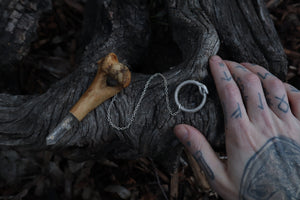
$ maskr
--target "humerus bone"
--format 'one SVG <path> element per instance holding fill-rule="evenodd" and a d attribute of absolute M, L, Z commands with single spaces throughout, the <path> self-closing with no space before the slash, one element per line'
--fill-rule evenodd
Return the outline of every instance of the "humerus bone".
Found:
<path fill-rule="evenodd" d="M 59 139 L 63 137 L 65 133 L 71 129 L 73 124 L 81 120 L 92 110 L 108 99 L 115 95 L 130 84 L 131 78 L 131 74 L 128 68 L 124 65 L 118 62 L 118 57 L 113 53 L 111 53 L 104 58 L 103 58 L 97 62 L 98 66 L 98 70 L 96 75 L 93 81 L 89 87 L 86 91 L 77 102 L 71 109 L 69 113 L 46 138 L 47 145 L 55 144 Z M 107 78 L 108 76 L 116 80 L 118 84 L 115 86 L 107 86 Z"/>

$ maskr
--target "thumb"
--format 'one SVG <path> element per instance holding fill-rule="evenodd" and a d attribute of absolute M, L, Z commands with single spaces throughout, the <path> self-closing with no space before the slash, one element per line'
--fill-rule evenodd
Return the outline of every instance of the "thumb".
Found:
<path fill-rule="evenodd" d="M 198 130 L 191 126 L 182 124 L 175 126 L 174 131 L 175 134 L 181 142 L 186 148 L 193 156 L 199 165 L 206 175 L 211 185 L 217 190 L 222 187 L 229 182 L 225 168 L 224 164 L 220 161 L 216 154 L 206 139 Z"/>

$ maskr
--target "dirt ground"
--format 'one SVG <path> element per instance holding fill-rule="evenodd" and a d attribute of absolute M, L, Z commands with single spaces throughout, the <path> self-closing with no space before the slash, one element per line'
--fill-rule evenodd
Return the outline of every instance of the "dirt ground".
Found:
<path fill-rule="evenodd" d="M 50 152 L 41 152 L 36 154 L 35 158 L 28 161 L 32 162 L 32 172 L 21 177 L 17 183 L 11 184 L 6 184 L 0 181 L 0 199 L 26 199 L 30 200 L 43 199 L 55 200 L 70 199 L 98 200 L 103 199 L 126 199 L 137 200 L 168 199 L 171 194 L 181 200 L 189 199 L 206 200 L 215 200 L 222 199 L 208 186 L 202 173 L 195 174 L 196 170 L 189 155 L 184 153 L 177 173 L 172 174 L 163 170 L 149 158 L 128 161 L 124 160 L 107 160 L 89 161 L 78 163 L 67 160 Z M 19 71 L 19 88 L 16 92 L 23 94 L 30 94 L 43 93 L 53 83 L 64 77 L 75 69 L 78 61 L 76 53 L 77 47 L 81 45 L 78 41 L 83 17 L 84 1 L 60 0 L 53 0 L 54 10 L 42 18 L 38 32 L 39 38 L 32 45 L 31 51 L 24 61 L 18 65 Z M 266 0 L 266 2 L 287 56 L 289 69 L 286 80 L 300 90 L 300 3 L 296 0 Z M 155 3 L 151 4 L 157 12 L 152 14 L 151 19 L 157 21 L 158 26 L 163 29 L 165 25 L 162 20 L 157 20 L 158 16 L 166 14 L 155 8 Z M 23 156 L 23 152 L 16 152 L 16 157 Z M 226 157 L 222 157 L 226 163 Z"/>

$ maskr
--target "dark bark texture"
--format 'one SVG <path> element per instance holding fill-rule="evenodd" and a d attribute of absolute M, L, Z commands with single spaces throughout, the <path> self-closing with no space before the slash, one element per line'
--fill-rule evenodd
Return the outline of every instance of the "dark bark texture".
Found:
<path fill-rule="evenodd" d="M 192 79 L 200 81 L 206 84 L 210 92 L 206 103 L 202 110 L 196 113 L 180 113 L 174 117 L 170 116 L 167 110 L 162 79 L 157 78 L 153 80 L 131 127 L 123 131 L 118 131 L 109 126 L 107 119 L 107 110 L 111 100 L 106 101 L 89 114 L 81 123 L 76 124 L 66 136 L 60 142 L 53 146 L 47 147 L 44 140 L 51 130 L 58 124 L 87 88 L 97 71 L 96 61 L 111 52 L 116 53 L 120 61 L 130 66 L 133 71 L 140 71 L 148 51 L 151 31 L 147 1 L 135 0 L 90 0 L 86 6 L 85 19 L 83 29 L 84 48 L 79 66 L 74 72 L 54 85 L 43 95 L 27 96 L 4 94 L 0 94 L 0 145 L 19 147 L 35 150 L 47 149 L 62 151 L 71 158 L 84 160 L 108 156 L 119 158 L 132 159 L 143 156 L 149 156 L 158 160 L 166 166 L 171 168 L 179 157 L 181 146 L 174 136 L 172 130 L 175 125 L 179 123 L 191 124 L 203 132 L 214 148 L 222 148 L 224 144 L 223 116 L 216 91 L 210 74 L 208 70 L 208 58 L 217 53 L 227 59 L 257 63 L 264 66 L 281 79 L 285 76 L 287 64 L 286 58 L 272 22 L 262 0 L 237 0 L 227 1 L 215 0 L 211 1 L 197 0 L 168 0 L 166 3 L 172 35 L 182 54 L 182 63 L 170 67 L 164 74 L 168 81 L 171 104 L 175 110 L 173 97 L 176 86 L 185 80 Z M 125 125 L 130 118 L 135 106 L 150 75 L 133 72 L 131 85 L 121 92 L 112 109 L 112 118 L 115 123 L 121 126 Z M 194 87 L 182 89 L 180 96 L 182 104 L 194 107 L 201 101 L 201 96 Z M 28 48 L 27 43 L 21 43 L 12 47 L 7 56 L 1 52 L 1 58 L 6 57 L 10 59 L 19 60 L 10 54 L 17 51 L 21 44 Z M 6 30 L 10 27 L 8 23 L 1 26 L 1 30 Z M 16 42 L 14 31 L 8 40 Z M 31 30 L 24 30 L 28 35 Z M 8 3 L 6 8 L 0 9 L 9 10 Z M 1 61 L 1 67 L 6 64 Z"/>
<path fill-rule="evenodd" d="M 38 22 L 42 14 L 50 11 L 52 6 L 51 1 L 49 0 L 42 1 L 38 0 L 27 0 L 23 1 L 17 0 L 1 0 L 0 3 L 0 64 L 0 72 L 2 80 L 6 79 L 6 75 L 12 74 L 16 72 L 16 68 L 14 65 L 27 55 L 30 49 L 31 43 L 35 40 L 37 36 L 36 32 L 38 27 Z M 10 80 L 4 80 L 10 84 L 14 84 L 14 81 Z M 4 85 L 2 82 L 0 86 Z"/>

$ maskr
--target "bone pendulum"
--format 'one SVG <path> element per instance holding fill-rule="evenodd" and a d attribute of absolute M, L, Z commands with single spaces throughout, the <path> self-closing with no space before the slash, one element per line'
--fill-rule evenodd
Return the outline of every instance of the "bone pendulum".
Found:
<path fill-rule="evenodd" d="M 129 85 L 131 80 L 131 74 L 128 68 L 124 65 L 118 62 L 118 57 L 113 53 L 111 53 L 104 58 L 103 58 L 97 62 L 98 66 L 98 70 L 96 75 L 93 81 L 89 87 L 81 97 L 71 109 L 64 119 L 60 122 L 52 132 L 47 136 L 46 141 L 47 145 L 52 145 L 56 143 L 60 139 L 71 129 L 74 124 L 81 121 L 87 114 L 98 106 L 105 101 L 118 93 Z M 114 79 L 118 82 L 116 86 L 107 86 L 107 80 L 108 76 Z"/>

